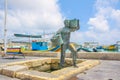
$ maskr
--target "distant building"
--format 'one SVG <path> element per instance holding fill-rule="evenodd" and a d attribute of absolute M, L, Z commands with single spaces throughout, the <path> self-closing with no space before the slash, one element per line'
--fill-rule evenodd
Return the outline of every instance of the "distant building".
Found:
<path fill-rule="evenodd" d="M 94 48 L 100 45 L 99 44 L 98 42 L 84 42 L 83 47 L 88 48 Z"/>

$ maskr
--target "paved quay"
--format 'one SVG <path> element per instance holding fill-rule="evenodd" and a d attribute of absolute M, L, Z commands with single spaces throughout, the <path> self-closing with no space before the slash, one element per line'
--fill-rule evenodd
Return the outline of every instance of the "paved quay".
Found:
<path fill-rule="evenodd" d="M 120 80 L 120 61 L 105 60 L 101 60 L 101 64 L 96 66 L 97 67 L 93 67 L 93 68 L 82 73 L 77 75 L 77 76 L 70 80 Z"/>
<path fill-rule="evenodd" d="M 0 57 L 0 65 L 7 63 L 14 62 L 22 61 L 34 59 L 46 58 L 44 57 L 32 57 L 26 56 L 24 59 L 23 56 L 16 56 L 15 58 L 9 57 L 3 57 L 5 58 Z"/>
<path fill-rule="evenodd" d="M 120 61 L 110 60 L 100 60 L 101 64 L 96 66 L 89 70 L 85 71 L 84 72 L 79 74 L 75 77 L 74 77 L 69 80 L 120 80 Z M 1 56 L 0 59 L 0 65 L 7 63 L 21 61 L 29 60 L 33 59 L 46 58 L 44 57 L 30 57 L 26 56 L 26 58 L 24 58 L 20 56 L 21 57 L 17 56 L 16 57 L 15 59 L 9 58 L 5 58 L 4 60 Z M 0 80 L 18 80 L 20 79 L 12 78 L 8 77 L 3 75 L 0 75 Z"/>

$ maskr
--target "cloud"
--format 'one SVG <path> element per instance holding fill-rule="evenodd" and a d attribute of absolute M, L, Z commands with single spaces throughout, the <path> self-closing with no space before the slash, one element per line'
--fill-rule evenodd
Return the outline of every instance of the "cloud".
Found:
<path fill-rule="evenodd" d="M 119 37 L 120 33 L 118 29 L 115 29 L 111 30 L 107 32 L 102 33 L 98 33 L 91 31 L 87 31 L 84 36 L 89 37 L 87 38 L 91 38 L 87 40 L 89 41 L 96 41 L 100 43 L 101 44 L 114 44 L 118 41 L 115 40 L 119 40 L 118 35 Z"/>
<path fill-rule="evenodd" d="M 32 34 L 40 34 L 44 31 L 47 33 L 56 32 L 59 28 L 63 27 L 63 21 L 65 16 L 62 15 L 61 12 L 59 5 L 58 0 L 19 0 L 8 0 L 8 6 L 7 25 L 7 30 L 8 30 L 7 34 L 21 33 Z M 114 43 L 118 40 L 120 40 L 120 38 L 118 37 L 120 34 L 120 13 L 120 9 L 117 9 L 116 6 L 119 2 L 120 4 L 120 0 L 96 0 L 95 4 L 93 4 L 93 8 L 95 12 L 93 17 L 90 17 L 86 23 L 88 25 L 88 29 L 87 29 L 83 31 L 80 30 L 71 34 L 71 42 L 80 42 L 93 41 L 97 41 L 101 43 L 105 43 L 107 44 Z M 0 0 L 0 30 L 2 33 L 0 33 L 0 35 L 4 35 L 3 34 L 3 30 L 4 14 L 4 8 L 3 3 L 4 5 L 4 0 Z M 82 28 L 84 26 L 80 24 Z M 0 37 L 1 39 L 1 36 Z"/>
<path fill-rule="evenodd" d="M 119 4 L 119 0 L 96 0 L 95 5 L 94 3 L 94 8 L 95 6 L 96 10 L 100 10 L 102 8 L 103 9 L 109 7 L 110 7 L 114 8 L 117 4 L 118 2 Z"/>
<path fill-rule="evenodd" d="M 46 0 L 8 0 L 8 6 L 7 23 L 7 30 L 8 30 L 7 34 L 10 35 L 8 34 L 20 33 L 35 34 L 39 34 L 43 32 L 44 29 L 47 32 L 54 32 L 61 27 L 63 27 L 63 21 L 64 17 L 62 15 L 60 11 L 61 11 L 58 4 L 58 0 L 50 0 L 52 1 Z M 3 9 L 0 9 L 0 26 L 1 24 L 0 28 L 3 29 L 3 25 L 4 15 L 1 14 L 4 12 Z M 0 3 L 0 4 L 4 2 L 4 0 L 2 0 Z"/>
<path fill-rule="evenodd" d="M 82 31 L 80 30 L 73 33 L 71 33 L 71 42 L 74 42 L 81 43 L 81 44 L 85 42 L 99 42 L 99 43 L 104 45 L 105 44 L 115 44 L 116 42 L 116 41 L 120 40 L 120 38 L 118 37 L 120 34 L 120 26 L 119 28 L 120 23 L 119 20 L 120 22 L 119 16 L 120 18 L 119 12 L 120 10 L 115 8 L 116 5 L 118 5 L 116 4 L 120 2 L 119 0 L 96 0 L 95 4 L 93 4 L 93 6 L 95 10 L 94 16 L 89 18 L 87 23 L 85 24 L 88 24 L 88 29 L 85 30 L 87 31 Z M 84 26 L 80 24 L 82 28 L 83 26 L 84 28 Z"/>
<path fill-rule="evenodd" d="M 93 39 L 94 40 L 104 44 L 108 44 L 112 43 L 112 44 L 116 42 L 118 40 L 120 40 L 120 38 L 118 37 L 120 34 L 119 30 L 120 28 L 120 18 L 119 20 L 120 14 L 120 10 L 115 8 L 115 6 L 116 6 L 118 2 L 120 2 L 119 0 L 97 0 L 94 6 L 96 10 L 96 14 L 95 12 L 94 17 L 89 18 L 88 24 L 89 26 L 89 31 L 86 31 L 84 34 L 85 36 Z M 91 40 L 90 38 L 89 40 Z"/>
<path fill-rule="evenodd" d="M 115 26 L 118 26 L 120 29 L 120 10 L 117 10 L 113 9 L 112 12 L 111 17 L 114 21 L 115 19 L 115 21 L 117 25 Z"/>
<path fill-rule="evenodd" d="M 74 32 L 71 33 L 71 37 L 70 41 L 73 42 L 79 43 L 85 41 L 84 38 L 84 37 L 83 33 L 82 33 L 78 31 Z"/>
<path fill-rule="evenodd" d="M 103 17 L 105 16 L 97 16 L 94 18 L 90 18 L 88 24 L 94 28 L 96 30 L 102 32 L 108 31 L 109 29 L 108 21 Z"/>

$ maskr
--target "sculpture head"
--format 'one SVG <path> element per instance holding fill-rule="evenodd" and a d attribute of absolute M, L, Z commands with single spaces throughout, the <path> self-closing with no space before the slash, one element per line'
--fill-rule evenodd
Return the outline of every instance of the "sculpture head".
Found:
<path fill-rule="evenodd" d="M 71 20 L 66 20 L 64 21 L 65 27 L 69 28 L 71 32 L 73 32 L 79 29 L 80 28 L 79 24 L 79 20 L 78 19 L 75 19 Z"/>
<path fill-rule="evenodd" d="M 65 27 L 69 27 L 70 25 L 70 20 L 64 20 L 64 23 Z"/>

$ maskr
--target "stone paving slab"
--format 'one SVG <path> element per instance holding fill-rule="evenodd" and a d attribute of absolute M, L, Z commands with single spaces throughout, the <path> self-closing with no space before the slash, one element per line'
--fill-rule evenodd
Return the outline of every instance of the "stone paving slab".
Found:
<path fill-rule="evenodd" d="M 14 59 L 10 57 L 4 58 L 3 59 L 0 55 L 0 67 L 4 67 L 3 65 L 7 63 L 15 62 L 29 60 L 36 59 L 40 59 L 41 58 L 41 59 L 45 57 L 33 57 L 26 56 L 26 58 L 24 58 L 20 56 L 16 56 L 16 58 Z M 21 80 L 19 79 L 13 78 L 2 75 L 0 75 L 0 80 Z M 1 69 L 2 68 L 0 68 L 0 69 Z"/>
<path fill-rule="evenodd" d="M 78 74 L 77 77 L 78 79 L 76 80 L 120 80 L 120 61 L 114 61 L 102 60 L 100 65 L 97 66 L 89 70 L 82 73 L 83 74 Z"/>
<path fill-rule="evenodd" d="M 21 79 L 12 78 L 2 75 L 0 75 L 0 80 L 19 80 Z"/>
<path fill-rule="evenodd" d="M 28 70 L 27 66 L 19 65 L 15 65 L 13 66 L 8 66 L 2 69 L 2 74 L 7 76 L 12 77 L 14 78 L 16 74 L 16 72 L 21 71 Z"/>
<path fill-rule="evenodd" d="M 51 80 L 51 78 L 55 78 L 59 77 L 55 75 L 49 73 L 36 71 L 30 70 L 29 70 L 27 71 L 18 72 L 16 75 L 17 78 L 24 80 L 28 79 L 33 80 Z M 53 79 L 55 80 L 57 79 Z"/>

